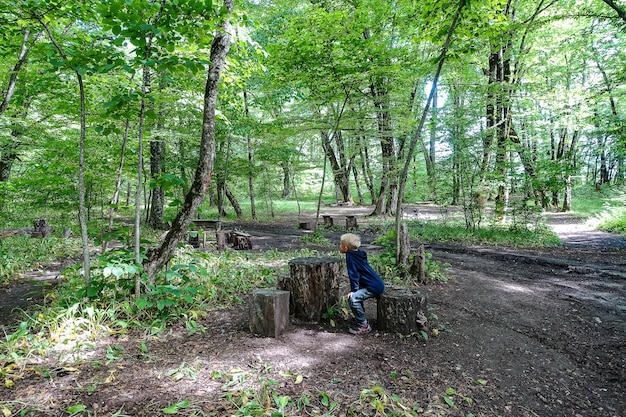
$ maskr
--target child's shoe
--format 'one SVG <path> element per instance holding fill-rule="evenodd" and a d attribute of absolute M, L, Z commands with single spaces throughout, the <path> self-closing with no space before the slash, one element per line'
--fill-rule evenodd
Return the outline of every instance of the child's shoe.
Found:
<path fill-rule="evenodd" d="M 361 325 L 357 324 L 358 325 L 352 326 L 349 330 L 349 332 L 356 335 L 369 333 L 372 330 L 370 325 L 367 321 L 367 323 Z"/>

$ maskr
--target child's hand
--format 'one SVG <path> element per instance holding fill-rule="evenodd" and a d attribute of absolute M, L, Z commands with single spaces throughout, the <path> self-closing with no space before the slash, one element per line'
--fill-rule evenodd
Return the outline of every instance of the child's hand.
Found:
<path fill-rule="evenodd" d="M 353 294 L 353 292 L 350 292 L 347 294 L 347 298 L 350 299 Z"/>

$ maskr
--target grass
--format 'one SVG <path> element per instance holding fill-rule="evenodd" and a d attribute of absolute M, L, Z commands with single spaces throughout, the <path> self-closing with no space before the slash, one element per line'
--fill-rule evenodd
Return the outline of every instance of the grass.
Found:
<path fill-rule="evenodd" d="M 574 213 L 578 213 L 587 218 L 600 230 L 608 232 L 620 234 L 626 237 L 626 191 L 621 188 L 605 186 L 598 190 L 590 187 L 584 187 L 578 188 L 574 191 L 572 207 Z"/>
<path fill-rule="evenodd" d="M 545 226 L 540 226 L 534 229 L 522 229 L 496 225 L 478 228 L 473 231 L 467 230 L 463 224 L 450 222 L 443 224 L 432 222 L 409 222 L 409 231 L 411 238 L 421 242 L 449 242 L 465 244 L 472 244 L 499 245 L 522 248 L 556 246 L 560 244 L 559 238 Z"/>

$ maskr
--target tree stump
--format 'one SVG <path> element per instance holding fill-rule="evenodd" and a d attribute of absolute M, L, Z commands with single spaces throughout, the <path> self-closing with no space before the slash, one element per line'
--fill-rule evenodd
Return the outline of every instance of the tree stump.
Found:
<path fill-rule="evenodd" d="M 346 228 L 349 229 L 357 229 L 358 227 L 356 216 L 346 216 Z"/>
<path fill-rule="evenodd" d="M 49 225 L 46 219 L 34 220 L 34 228 L 31 237 L 35 238 L 36 237 L 45 238 L 50 237 L 54 229 L 54 228 Z"/>
<path fill-rule="evenodd" d="M 427 307 L 427 303 L 426 296 L 420 292 L 412 289 L 394 286 L 388 286 L 383 294 L 379 297 L 377 305 L 377 314 L 378 326 L 381 331 L 406 335 L 418 332 L 426 329 L 426 318 L 425 314 Z"/>
<path fill-rule="evenodd" d="M 333 218 L 329 215 L 323 215 L 323 225 L 328 228 L 333 227 Z"/>
<path fill-rule="evenodd" d="M 299 229 L 304 230 L 312 230 L 312 226 L 311 222 L 299 222 Z"/>
<path fill-rule="evenodd" d="M 340 290 L 343 268 L 343 260 L 339 258 L 327 257 L 319 258 L 313 257 L 294 258 L 289 262 L 290 276 L 278 280 L 279 290 L 291 291 L 291 311 L 296 318 L 310 322 L 319 322 L 326 311 L 340 302 L 341 298 Z"/>
<path fill-rule="evenodd" d="M 418 249 L 414 255 L 413 261 L 411 266 L 409 272 L 411 278 L 418 283 L 426 283 L 426 274 L 425 276 L 426 269 L 425 265 L 426 257 L 423 243 L 418 248 Z"/>
<path fill-rule="evenodd" d="M 252 239 L 251 235 L 242 232 L 232 231 L 229 236 L 229 241 L 232 245 L 234 249 L 239 250 L 252 250 Z"/>
<path fill-rule="evenodd" d="M 250 331 L 253 333 L 277 338 L 288 329 L 289 323 L 289 292 L 270 289 L 257 289 L 252 292 L 250 299 L 249 315 L 250 317 Z"/>

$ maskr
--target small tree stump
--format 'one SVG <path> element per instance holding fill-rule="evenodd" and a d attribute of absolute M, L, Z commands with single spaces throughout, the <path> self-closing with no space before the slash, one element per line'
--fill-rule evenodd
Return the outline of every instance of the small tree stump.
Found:
<path fill-rule="evenodd" d="M 50 237 L 54 229 L 54 228 L 49 225 L 46 219 L 34 220 L 34 228 L 31 237 L 35 238 L 36 237 L 45 238 Z"/>
<path fill-rule="evenodd" d="M 323 225 L 328 228 L 333 227 L 333 218 L 329 215 L 323 215 Z"/>
<path fill-rule="evenodd" d="M 414 255 L 413 261 L 411 266 L 409 272 L 411 278 L 418 283 L 426 283 L 426 278 L 425 273 L 426 269 L 425 264 L 426 260 L 426 256 L 424 250 L 424 246 L 422 243 Z"/>
<path fill-rule="evenodd" d="M 346 216 L 346 228 L 349 229 L 357 229 L 358 227 L 356 216 Z"/>
<path fill-rule="evenodd" d="M 311 257 L 293 259 L 289 262 L 290 276 L 278 280 L 279 290 L 291 291 L 291 310 L 295 317 L 302 320 L 312 322 L 319 322 L 326 311 L 340 302 L 341 298 L 340 290 L 343 268 L 343 260 L 339 258 L 327 257 L 319 258 Z"/>
<path fill-rule="evenodd" d="M 388 286 L 383 294 L 379 297 L 377 305 L 377 312 L 378 326 L 381 331 L 406 335 L 418 332 L 426 329 L 426 318 L 425 314 L 427 306 L 426 296 L 419 291 L 401 287 L 393 286 Z"/>
<path fill-rule="evenodd" d="M 304 230 L 312 230 L 312 227 L 311 222 L 300 222 L 299 225 L 299 229 Z"/>
<path fill-rule="evenodd" d="M 253 333 L 277 338 L 288 329 L 289 323 L 289 292 L 270 289 L 257 289 L 252 292 L 250 300 L 249 314 L 250 316 L 250 331 Z"/>

